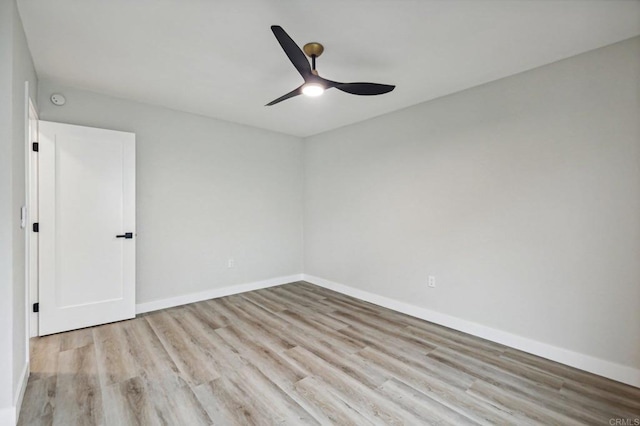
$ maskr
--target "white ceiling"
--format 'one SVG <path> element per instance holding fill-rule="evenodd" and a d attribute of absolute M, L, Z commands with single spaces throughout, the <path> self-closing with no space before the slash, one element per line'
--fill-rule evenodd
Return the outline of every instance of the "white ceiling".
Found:
<path fill-rule="evenodd" d="M 17 0 L 38 77 L 106 94 L 305 137 L 363 120 L 572 56 L 640 34 L 640 0 L 631 0 L 217 0 Z M 392 93 L 373 97 L 354 96 L 332 89 L 319 98 L 297 97 L 268 108 L 263 105 L 303 83 L 270 31 L 270 25 L 280 24 L 300 46 L 312 40 L 324 43 L 325 52 L 317 64 L 321 76 L 338 81 L 366 81 L 398 85 Z"/>

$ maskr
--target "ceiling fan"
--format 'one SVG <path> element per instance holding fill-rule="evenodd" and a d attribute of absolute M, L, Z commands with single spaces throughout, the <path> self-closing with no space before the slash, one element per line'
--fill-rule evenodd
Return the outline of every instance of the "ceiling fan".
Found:
<path fill-rule="evenodd" d="M 294 66 L 304 79 L 304 84 L 290 92 L 270 102 L 265 106 L 270 106 L 298 95 L 303 94 L 310 96 L 320 96 L 326 89 L 335 88 L 344 92 L 356 95 L 363 95 L 367 96 L 387 93 L 393 90 L 396 86 L 392 85 L 360 82 L 350 83 L 342 83 L 330 80 L 320 77 L 316 69 L 316 60 L 324 51 L 322 44 L 315 42 L 305 44 L 303 48 L 304 53 L 285 31 L 281 26 L 273 25 L 271 29 L 282 48 Z M 311 58 L 311 66 L 305 55 L 305 54 Z"/>

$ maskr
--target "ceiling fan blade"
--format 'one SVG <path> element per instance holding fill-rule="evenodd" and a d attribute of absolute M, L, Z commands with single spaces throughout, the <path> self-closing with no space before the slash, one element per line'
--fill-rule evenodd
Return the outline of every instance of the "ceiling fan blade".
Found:
<path fill-rule="evenodd" d="M 283 28 L 277 25 L 272 25 L 271 29 L 282 48 L 294 66 L 306 81 L 308 76 L 312 75 L 311 67 L 304 53 L 285 31 Z"/>
<path fill-rule="evenodd" d="M 292 91 L 272 101 L 265 105 L 266 106 L 271 106 L 280 102 L 299 95 L 302 94 L 302 87 L 304 86 L 300 86 Z"/>
<path fill-rule="evenodd" d="M 394 90 L 395 86 L 383 84 L 371 83 L 355 82 L 357 83 L 337 83 L 334 87 L 340 90 L 351 94 L 368 96 L 373 95 L 378 95 L 390 92 Z"/>

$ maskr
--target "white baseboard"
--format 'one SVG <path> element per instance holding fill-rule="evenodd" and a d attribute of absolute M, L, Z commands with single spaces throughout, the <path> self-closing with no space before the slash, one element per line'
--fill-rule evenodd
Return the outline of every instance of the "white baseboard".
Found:
<path fill-rule="evenodd" d="M 15 420 L 14 424 L 17 423 L 19 416 L 24 395 L 27 387 L 30 370 L 30 365 L 28 361 L 25 365 L 18 384 L 18 394 L 17 394 L 14 402 L 15 416 Z"/>
<path fill-rule="evenodd" d="M 455 317 L 396 300 L 318 277 L 303 274 L 304 281 L 402 313 L 460 331 L 570 366 L 608 378 L 640 388 L 640 370 L 555 346 Z"/>
<path fill-rule="evenodd" d="M 302 280 L 303 274 L 295 274 L 295 275 L 273 278 L 265 280 L 213 289 L 154 301 L 136 304 L 136 314 L 148 312 L 187 304 L 220 297 L 232 295 L 294 282 Z"/>
<path fill-rule="evenodd" d="M 29 373 L 29 363 L 27 362 L 24 367 L 18 384 L 18 391 L 16 396 L 13 401 L 14 405 L 9 407 L 0 408 L 0 426 L 15 426 L 17 422 L 19 415 L 22 402 L 26 389 Z"/>

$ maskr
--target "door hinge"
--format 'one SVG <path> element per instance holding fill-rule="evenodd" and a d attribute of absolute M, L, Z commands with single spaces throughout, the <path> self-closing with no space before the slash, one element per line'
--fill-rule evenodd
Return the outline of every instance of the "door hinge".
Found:
<path fill-rule="evenodd" d="M 33 232 L 39 232 L 39 223 L 33 223 Z"/>
<path fill-rule="evenodd" d="M 33 311 L 34 313 L 38 313 L 39 311 L 39 303 L 34 303 L 33 306 Z"/>
<path fill-rule="evenodd" d="M 35 152 L 39 152 L 39 143 L 37 142 L 33 142 L 32 145 L 32 150 Z"/>

